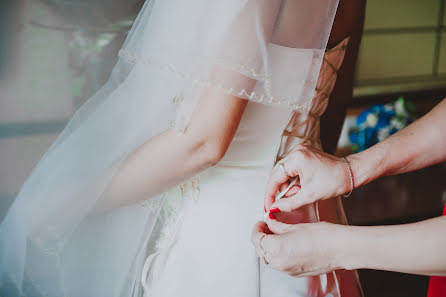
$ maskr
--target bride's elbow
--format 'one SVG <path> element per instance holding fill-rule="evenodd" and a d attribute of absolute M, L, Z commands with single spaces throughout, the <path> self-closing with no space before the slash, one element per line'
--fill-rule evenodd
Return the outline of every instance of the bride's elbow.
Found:
<path fill-rule="evenodd" d="M 206 141 L 205 142 L 201 144 L 201 146 L 199 150 L 200 158 L 206 164 L 202 164 L 206 167 L 209 167 L 214 166 L 220 162 L 224 157 L 228 148 L 228 146 L 218 142 Z"/>
<path fill-rule="evenodd" d="M 188 150 L 189 156 L 194 160 L 198 160 L 195 162 L 198 162 L 200 167 L 209 167 L 214 166 L 220 162 L 224 157 L 230 145 L 232 138 L 213 134 L 209 135 L 209 133 L 198 133 L 194 130 L 188 129 L 184 135 L 186 136 L 189 149 Z"/>

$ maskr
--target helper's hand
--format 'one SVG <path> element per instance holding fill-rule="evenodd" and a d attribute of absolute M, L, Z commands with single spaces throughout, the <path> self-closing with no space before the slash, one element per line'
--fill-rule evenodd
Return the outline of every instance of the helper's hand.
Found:
<path fill-rule="evenodd" d="M 343 159 L 323 152 L 314 148 L 303 145 L 298 145 L 282 160 L 273 168 L 267 186 L 264 201 L 266 211 L 272 210 L 272 212 L 285 211 L 287 212 L 318 200 L 331 198 L 351 191 L 351 187 L 349 170 Z M 283 190 L 290 184 L 290 180 L 297 176 L 299 177 L 299 182 L 288 191 L 284 198 L 274 203 L 276 193 Z M 280 163 L 284 163 L 281 169 Z"/>
<path fill-rule="evenodd" d="M 340 242 L 337 236 L 337 225 L 324 222 L 316 223 L 307 223 L 292 225 L 282 223 L 276 220 L 268 219 L 267 224 L 261 221 L 255 225 L 252 234 L 251 240 L 256 249 L 258 256 L 262 259 L 272 268 L 286 273 L 294 277 L 318 275 L 342 268 L 336 262 L 338 258 L 335 247 Z M 270 229 L 274 234 L 269 233 Z"/>

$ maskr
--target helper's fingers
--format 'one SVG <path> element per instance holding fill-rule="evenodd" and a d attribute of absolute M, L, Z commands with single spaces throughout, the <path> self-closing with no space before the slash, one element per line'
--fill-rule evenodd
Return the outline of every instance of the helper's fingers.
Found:
<path fill-rule="evenodd" d="M 291 197 L 295 195 L 299 192 L 300 188 L 301 187 L 296 185 L 292 187 L 291 187 L 285 195 L 284 197 Z"/>
<path fill-rule="evenodd" d="M 277 249 L 277 244 L 275 243 L 276 235 L 273 235 L 264 233 L 264 230 L 269 227 L 263 222 L 259 222 L 254 226 L 252 234 L 251 240 L 255 248 L 257 254 L 259 258 L 263 258 L 269 262 L 267 258 L 268 251 L 273 251 Z"/>
<path fill-rule="evenodd" d="M 259 239 L 265 235 L 266 235 L 265 230 L 265 229 L 267 226 L 265 222 L 259 221 L 254 225 L 251 236 L 251 240 L 254 245 L 257 245 L 259 241 Z"/>
<path fill-rule="evenodd" d="M 266 223 L 262 222 L 258 222 L 254 225 L 251 236 L 251 241 L 255 248 L 256 252 L 259 257 L 263 257 L 263 253 L 262 248 L 260 245 L 260 243 L 263 237 L 267 236 L 266 235 L 264 231 L 266 226 Z"/>
<path fill-rule="evenodd" d="M 266 211 L 268 211 L 275 200 L 275 196 L 282 184 L 287 182 L 289 178 L 282 169 L 279 168 L 277 164 L 275 164 L 277 165 L 273 168 L 266 188 L 264 200 L 264 204 L 266 209 Z"/>
<path fill-rule="evenodd" d="M 302 188 L 301 190 L 297 192 L 297 194 L 291 197 L 281 199 L 273 203 L 272 208 L 277 208 L 281 210 L 279 211 L 289 212 L 311 203 L 315 201 L 303 192 Z"/>
<path fill-rule="evenodd" d="M 287 233 L 295 229 L 296 225 L 289 224 L 283 223 L 277 220 L 271 219 L 267 219 L 266 223 L 267 223 L 268 228 L 275 234 L 282 234 Z"/>
<path fill-rule="evenodd" d="M 262 238 L 261 238 L 259 246 L 260 248 L 260 253 L 261 253 L 260 257 L 264 257 L 267 261 L 271 263 L 271 262 L 280 249 L 281 240 L 279 235 L 267 235 Z"/>
<path fill-rule="evenodd" d="M 279 192 L 281 192 L 289 186 L 290 182 L 288 181 L 284 182 L 286 183 L 281 184 L 279 188 Z"/>
<path fill-rule="evenodd" d="M 290 197 L 295 195 L 300 190 L 300 186 L 298 185 L 294 185 L 285 193 L 284 197 Z M 290 181 L 287 181 L 280 186 L 279 191 L 280 193 L 286 189 L 290 184 Z"/>

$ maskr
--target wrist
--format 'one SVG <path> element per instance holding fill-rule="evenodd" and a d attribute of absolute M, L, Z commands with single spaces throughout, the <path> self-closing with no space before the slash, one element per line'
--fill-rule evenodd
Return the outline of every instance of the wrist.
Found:
<path fill-rule="evenodd" d="M 362 152 L 359 153 L 353 154 L 352 154 L 346 157 L 346 160 L 349 162 L 353 179 L 353 189 L 356 189 L 363 185 L 369 183 L 367 182 L 371 181 L 370 175 L 372 171 L 367 167 L 368 165 L 362 160 L 364 160 Z"/>
<path fill-rule="evenodd" d="M 352 168 L 349 160 L 345 157 L 342 158 L 343 167 L 344 175 L 343 173 L 344 179 L 343 184 L 342 189 L 343 187 L 342 193 L 344 197 L 349 197 L 352 193 L 355 187 L 355 183 Z"/>
<path fill-rule="evenodd" d="M 354 227 L 343 225 L 333 225 L 334 227 L 331 234 L 333 238 L 332 246 L 334 251 L 333 264 L 340 269 L 351 270 L 363 268 L 362 257 L 361 239 L 360 239 L 358 230 Z"/>
<path fill-rule="evenodd" d="M 372 181 L 381 176 L 385 175 L 388 170 L 389 149 L 387 143 L 383 142 L 377 144 L 366 150 L 347 156 L 346 158 L 349 162 L 351 167 L 354 180 L 354 187 L 355 189 Z"/>

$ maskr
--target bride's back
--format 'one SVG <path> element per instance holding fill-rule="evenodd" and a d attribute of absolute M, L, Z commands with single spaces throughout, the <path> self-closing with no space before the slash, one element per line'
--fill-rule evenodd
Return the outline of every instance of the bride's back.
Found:
<path fill-rule="evenodd" d="M 291 112 L 288 108 L 272 107 L 262 104 L 253 102 L 249 102 L 247 106 L 235 136 L 224 158 L 217 166 L 263 167 L 268 169 L 272 166 L 279 147 L 282 133 L 290 117 Z"/>

